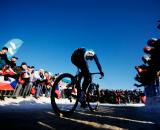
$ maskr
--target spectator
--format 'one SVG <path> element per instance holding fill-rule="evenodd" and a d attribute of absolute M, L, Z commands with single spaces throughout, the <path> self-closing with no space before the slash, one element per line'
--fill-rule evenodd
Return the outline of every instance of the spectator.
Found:
<path fill-rule="evenodd" d="M 29 91 L 29 96 L 30 94 L 35 95 L 36 90 L 35 86 L 35 84 L 36 86 L 34 77 L 35 67 L 33 66 L 31 66 L 29 71 L 31 75 L 30 77 L 30 81 L 32 84 L 32 86 Z"/>
<path fill-rule="evenodd" d="M 10 63 L 10 67 L 14 70 L 16 66 L 16 61 L 19 59 L 17 57 L 13 56 L 11 59 Z"/>
<path fill-rule="evenodd" d="M 45 79 L 44 72 L 44 70 L 42 69 L 38 70 L 40 71 L 35 71 L 34 74 L 34 78 L 36 89 L 35 99 L 36 97 L 37 99 L 41 96 L 42 92 L 43 83 Z"/>
<path fill-rule="evenodd" d="M 23 74 L 23 80 L 25 81 L 23 85 L 23 89 L 24 87 L 23 92 L 22 94 L 23 98 L 26 98 L 27 95 L 29 95 L 32 85 L 31 78 L 31 72 L 30 68 L 31 70 L 30 66 L 27 66 L 27 64 L 21 67 L 23 67 L 23 72 L 22 70 Z"/>
<path fill-rule="evenodd" d="M 32 75 L 35 71 L 35 67 L 33 66 L 32 65 L 30 69 L 31 73 Z"/>
<path fill-rule="evenodd" d="M 19 72 L 20 70 L 20 75 L 19 73 L 20 77 L 18 79 L 18 84 L 13 95 L 13 98 L 16 98 L 20 95 L 22 95 L 24 89 L 25 89 L 24 85 L 25 87 L 27 80 L 28 77 L 29 79 L 29 76 L 26 71 L 27 69 L 27 65 L 24 61 L 21 65 Z"/>
<path fill-rule="evenodd" d="M 3 67 L 9 63 L 9 61 L 6 53 L 8 52 L 8 48 L 7 47 L 3 47 L 1 51 L 0 52 L 0 69 L 1 71 Z"/>
<path fill-rule="evenodd" d="M 50 97 L 50 95 L 52 87 L 53 84 L 51 83 L 53 83 L 51 75 L 51 73 L 45 72 L 44 75 L 45 76 L 47 81 L 46 80 L 45 89 L 45 97 Z"/>
<path fill-rule="evenodd" d="M 3 47 L 1 51 L 0 52 L 0 74 L 4 76 L 5 76 L 5 80 L 8 80 L 8 77 L 16 78 L 16 73 L 11 66 L 14 66 L 15 68 L 16 64 L 13 64 L 13 63 L 14 59 L 15 60 L 16 57 L 12 57 L 14 58 L 12 59 L 13 61 L 11 61 L 9 61 L 6 53 L 8 52 L 8 48 L 7 47 Z"/>

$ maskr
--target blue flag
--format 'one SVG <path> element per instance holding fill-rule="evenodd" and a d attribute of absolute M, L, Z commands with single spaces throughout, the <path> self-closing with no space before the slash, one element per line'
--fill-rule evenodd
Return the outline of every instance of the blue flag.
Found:
<path fill-rule="evenodd" d="M 8 53 L 7 54 L 8 58 L 10 58 L 15 55 L 19 48 L 22 46 L 23 42 L 22 40 L 18 39 L 12 39 L 8 41 L 4 46 L 8 48 Z"/>

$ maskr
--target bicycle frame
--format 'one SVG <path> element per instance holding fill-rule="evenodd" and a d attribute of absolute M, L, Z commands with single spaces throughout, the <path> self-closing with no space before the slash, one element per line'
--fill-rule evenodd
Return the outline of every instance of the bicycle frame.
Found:
<path fill-rule="evenodd" d="M 76 74 L 75 77 L 76 83 L 76 87 L 78 85 L 78 88 L 79 86 L 82 91 L 82 85 L 80 85 L 81 80 L 83 76 L 81 72 L 80 73 L 80 69 L 78 69 Z M 89 73 L 90 77 L 90 83 L 89 84 L 92 84 L 92 75 L 96 75 L 101 73 L 100 72 L 97 72 L 93 73 Z M 88 84 L 88 87 L 87 88 L 90 86 Z M 79 84 L 77 84 L 77 83 L 78 83 Z"/>

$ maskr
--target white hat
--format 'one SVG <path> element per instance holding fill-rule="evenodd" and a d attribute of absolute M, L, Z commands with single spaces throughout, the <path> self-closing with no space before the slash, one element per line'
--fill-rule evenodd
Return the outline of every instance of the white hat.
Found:
<path fill-rule="evenodd" d="M 39 69 L 39 71 L 43 71 L 44 73 L 44 69 Z"/>

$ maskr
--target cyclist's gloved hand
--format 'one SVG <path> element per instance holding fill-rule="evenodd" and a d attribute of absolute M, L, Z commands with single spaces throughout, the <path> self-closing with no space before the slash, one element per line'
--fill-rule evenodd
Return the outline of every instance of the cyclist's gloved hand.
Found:
<path fill-rule="evenodd" d="M 100 72 L 101 76 L 100 78 L 101 80 L 104 76 L 104 73 L 102 71 Z"/>

